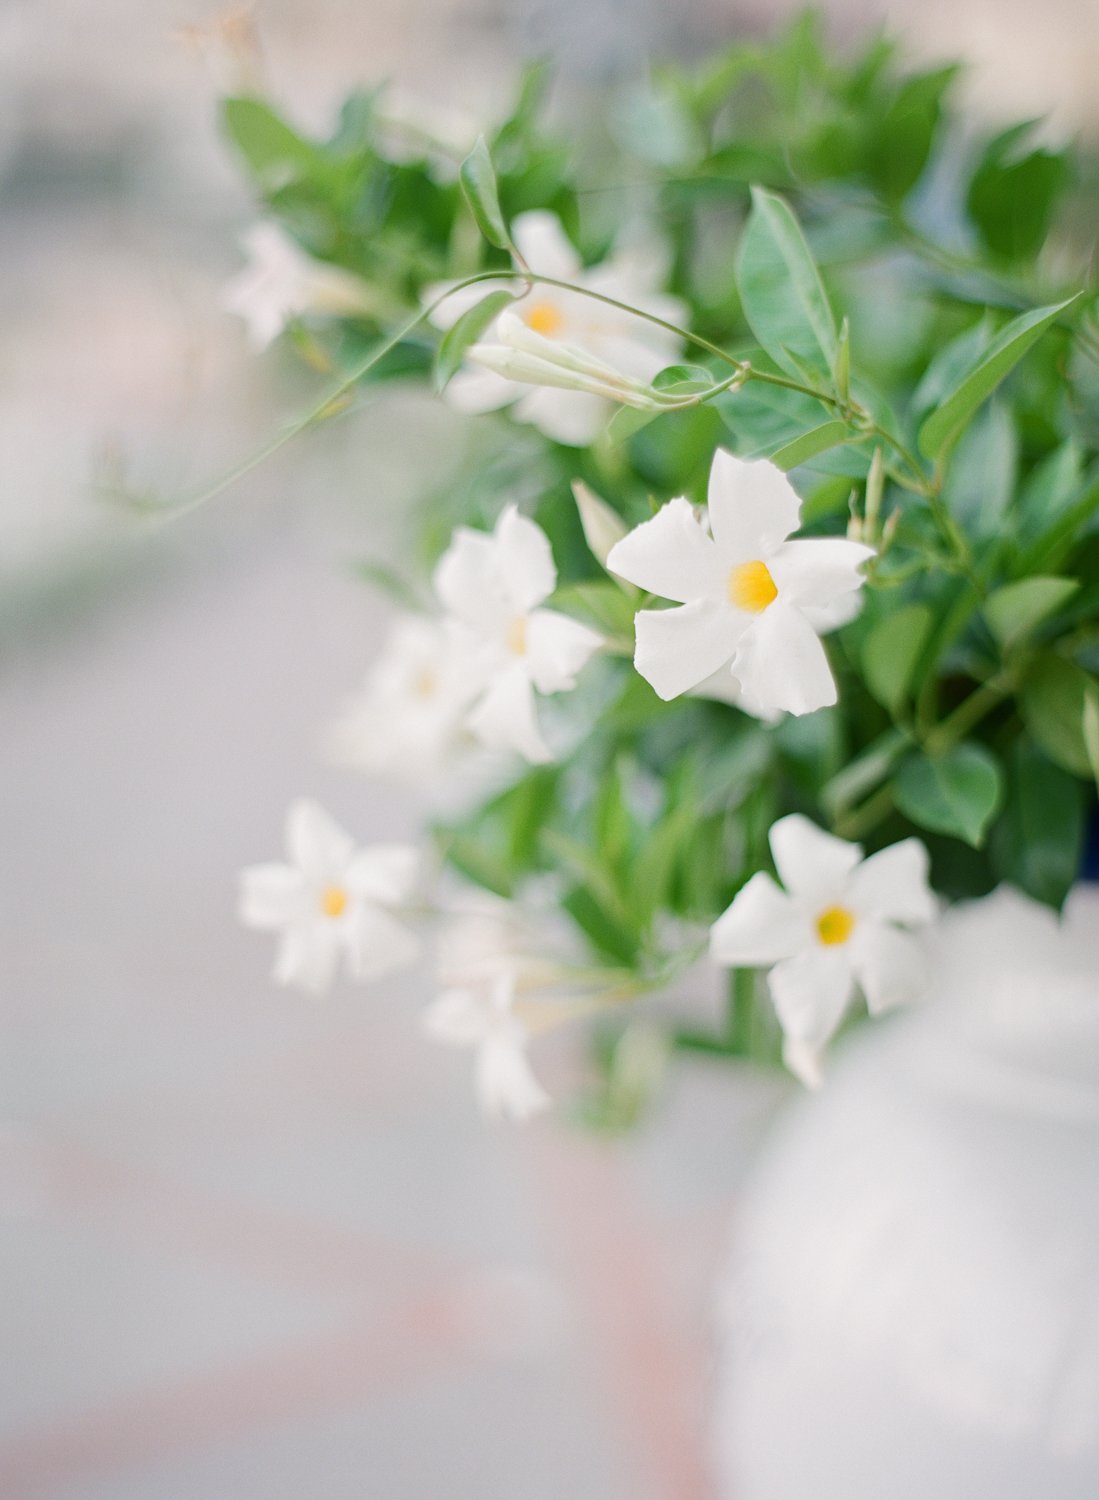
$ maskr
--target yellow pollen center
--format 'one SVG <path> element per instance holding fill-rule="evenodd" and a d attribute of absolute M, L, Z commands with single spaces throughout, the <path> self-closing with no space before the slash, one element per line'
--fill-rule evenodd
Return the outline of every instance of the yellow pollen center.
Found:
<path fill-rule="evenodd" d="M 855 925 L 855 916 L 849 909 L 839 906 L 834 906 L 826 909 L 818 916 L 816 924 L 817 933 L 821 943 L 827 946 L 833 946 L 845 943 L 849 938 Z"/>
<path fill-rule="evenodd" d="M 549 338 L 556 336 L 561 330 L 563 319 L 561 312 L 553 303 L 546 301 L 532 303 L 526 310 L 524 320 L 530 329 L 540 335 Z"/>
<path fill-rule="evenodd" d="M 753 614 L 761 613 L 773 603 L 778 594 L 778 589 L 769 570 L 764 562 L 756 559 L 733 568 L 729 576 L 728 591 L 730 601 L 740 609 Z"/>
<path fill-rule="evenodd" d="M 506 641 L 508 651 L 517 656 L 522 656 L 526 654 L 527 648 L 527 619 L 523 616 L 516 616 L 511 622 L 507 630 Z"/>
<path fill-rule="evenodd" d="M 425 669 L 416 677 L 414 685 L 415 696 L 426 699 L 431 697 L 436 693 L 437 683 L 436 675 L 430 669 Z"/>
<path fill-rule="evenodd" d="M 324 915 L 334 919 L 340 917 L 345 912 L 348 902 L 348 896 L 346 890 L 339 886 L 334 885 L 326 888 L 323 892 L 321 898 L 321 908 Z"/>

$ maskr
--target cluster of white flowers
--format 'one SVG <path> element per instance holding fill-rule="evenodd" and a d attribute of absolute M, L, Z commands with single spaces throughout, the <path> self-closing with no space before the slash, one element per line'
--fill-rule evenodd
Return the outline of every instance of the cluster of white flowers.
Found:
<path fill-rule="evenodd" d="M 846 539 L 797 537 L 802 502 L 784 473 L 767 460 L 747 461 L 720 449 L 713 460 L 705 508 L 674 498 L 631 532 L 582 486 L 577 499 L 593 553 L 611 575 L 673 607 L 640 609 L 635 616 L 635 670 L 666 700 L 690 693 L 719 697 L 765 719 L 810 713 L 836 701 L 836 686 L 821 637 L 857 614 L 869 547 Z M 434 571 L 439 616 L 399 618 L 372 672 L 329 736 L 334 754 L 367 770 L 430 777 L 472 743 L 541 764 L 553 758 L 539 715 L 539 697 L 567 692 L 604 640 L 588 626 L 545 606 L 558 581 L 546 533 L 511 504 L 490 533 L 459 527 Z M 925 846 L 912 838 L 870 856 L 794 814 L 774 823 L 769 842 L 781 886 L 767 873 L 754 874 L 711 930 L 710 956 L 718 966 L 766 968 L 789 1068 L 810 1085 L 819 1080 L 823 1052 L 859 990 L 873 1014 L 912 998 L 925 980 L 920 950 L 910 932 L 935 916 Z M 314 803 L 299 802 L 289 811 L 286 863 L 257 866 L 242 875 L 241 918 L 247 925 L 279 933 L 275 980 L 318 992 L 331 983 L 341 962 L 354 980 L 378 978 L 413 959 L 419 945 L 406 924 L 417 883 L 415 851 L 397 845 L 362 849 Z M 451 401 L 466 412 L 506 407 L 560 443 L 585 445 L 597 435 L 611 402 L 644 404 L 643 384 L 678 352 L 678 337 L 578 293 L 539 284 L 492 325 L 448 388 Z M 441 944 L 438 996 L 425 1014 L 424 1030 L 436 1040 L 475 1049 L 477 1094 L 487 1113 L 526 1120 L 549 1102 L 526 1057 L 530 1037 L 545 1026 L 545 994 L 567 993 L 567 966 L 532 957 L 538 949 L 504 902 L 482 906 L 452 922 Z M 254 239 L 255 266 L 231 291 L 261 344 L 303 311 L 362 311 L 361 289 L 341 272 L 318 266 L 279 236 Z M 660 267 L 623 254 L 585 270 L 554 216 L 535 212 L 515 220 L 518 251 L 536 271 L 675 320 L 680 308 L 658 292 Z M 446 328 L 486 292 L 484 282 L 454 294 L 435 315 Z M 566 1002 L 555 1007 L 556 1021 L 576 1012 Z"/>

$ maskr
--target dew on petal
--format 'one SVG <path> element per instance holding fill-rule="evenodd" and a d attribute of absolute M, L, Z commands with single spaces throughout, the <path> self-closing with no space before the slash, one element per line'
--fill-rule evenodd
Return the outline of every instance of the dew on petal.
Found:
<path fill-rule="evenodd" d="M 728 591 L 730 601 L 738 608 L 752 614 L 759 614 L 766 610 L 778 596 L 778 589 L 768 568 L 763 561 L 756 559 L 733 568 L 729 576 Z"/>
<path fill-rule="evenodd" d="M 821 912 L 816 921 L 816 929 L 820 942 L 827 946 L 836 946 L 845 943 L 850 937 L 855 925 L 855 915 L 847 908 L 840 906 L 832 906 Z"/>

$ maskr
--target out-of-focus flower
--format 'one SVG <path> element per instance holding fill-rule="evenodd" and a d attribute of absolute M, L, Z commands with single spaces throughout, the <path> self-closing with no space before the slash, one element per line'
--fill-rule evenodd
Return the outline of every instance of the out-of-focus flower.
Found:
<path fill-rule="evenodd" d="M 239 915 L 245 926 L 280 933 L 273 979 L 318 993 L 331 986 L 341 959 L 351 977 L 362 982 L 378 978 L 410 961 L 418 951 L 417 939 L 392 913 L 408 900 L 415 885 L 418 857 L 413 848 L 397 845 L 379 845 L 358 849 L 350 836 L 316 803 L 302 798 L 290 807 L 286 828 L 287 862 L 262 864 L 242 871 Z"/>
<path fill-rule="evenodd" d="M 534 693 L 553 694 L 572 688 L 582 667 L 602 643 L 600 636 L 585 626 L 557 612 L 537 607 L 554 591 L 557 573 L 548 539 L 542 529 L 510 506 L 503 512 L 492 535 L 459 527 L 435 571 L 434 586 L 447 613 L 453 647 L 479 686 L 476 699 L 466 721 L 471 731 L 490 749 L 513 749 L 535 764 L 552 759 L 539 728 Z"/>
<path fill-rule="evenodd" d="M 873 1015 L 914 998 L 927 983 L 927 967 L 920 944 L 904 929 L 929 923 L 937 913 L 936 901 L 928 883 L 928 854 L 919 839 L 907 839 L 864 859 L 861 846 L 835 838 L 796 813 L 778 820 L 769 831 L 770 848 L 784 889 L 763 871 L 752 876 L 711 931 L 711 956 L 724 967 L 769 967 L 768 983 L 784 1036 L 784 1059 L 791 1070 L 812 1087 L 820 1082 L 822 1054 L 859 987 Z"/>
<path fill-rule="evenodd" d="M 637 613 L 635 667 L 663 699 L 678 697 L 727 667 L 737 684 L 737 699 L 748 711 L 765 718 L 778 712 L 805 713 L 836 702 L 836 686 L 819 634 L 849 620 L 862 580 L 859 566 L 874 554 L 872 548 L 842 539 L 788 539 L 800 522 L 800 499 L 781 470 L 767 460 L 745 461 L 719 449 L 710 472 L 707 513 L 699 513 L 686 499 L 675 499 L 617 543 L 607 559 L 607 568 L 647 591 L 678 603 L 675 609 Z"/>
<path fill-rule="evenodd" d="M 459 410 L 482 413 L 515 403 L 513 414 L 557 442 L 581 447 L 595 440 L 606 421 L 613 401 L 641 404 L 645 385 L 680 354 L 681 340 L 668 330 L 574 291 L 538 284 L 492 325 L 472 354 L 481 368 L 463 368 L 447 385 L 447 399 Z M 658 291 L 664 268 L 654 254 L 640 250 L 621 250 L 594 267 L 584 268 L 557 218 L 544 210 L 519 215 L 511 227 L 516 246 L 533 271 L 612 298 L 670 322 L 682 323 L 685 313 L 681 302 Z M 438 326 L 448 328 L 495 284 L 483 283 L 455 292 L 432 316 Z"/>
<path fill-rule="evenodd" d="M 366 316 L 375 310 L 370 290 L 364 282 L 350 272 L 311 258 L 275 224 L 266 222 L 254 226 L 243 239 L 249 262 L 224 288 L 223 307 L 244 319 L 253 345 L 262 351 L 296 318 L 311 313 L 332 317 Z"/>
<path fill-rule="evenodd" d="M 441 623 L 422 616 L 408 615 L 395 621 L 360 691 L 349 700 L 327 736 L 327 747 L 333 760 L 369 772 L 420 782 L 444 770 L 470 741 L 463 722 L 478 686 Z"/>
<path fill-rule="evenodd" d="M 424 1014 L 424 1029 L 435 1041 L 476 1048 L 475 1088 L 480 1106 L 488 1115 L 523 1121 L 547 1107 L 550 1099 L 532 1072 L 526 1053 L 528 1030 L 515 1012 L 515 975 L 504 972 L 473 987 L 445 989 Z"/>

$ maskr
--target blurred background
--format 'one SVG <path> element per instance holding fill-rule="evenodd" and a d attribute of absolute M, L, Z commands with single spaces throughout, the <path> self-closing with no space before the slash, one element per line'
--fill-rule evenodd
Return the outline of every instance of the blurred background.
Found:
<path fill-rule="evenodd" d="M 601 1142 L 545 1122 L 523 1132 L 487 1128 L 475 1115 L 465 1059 L 422 1044 L 414 1022 L 429 980 L 418 973 L 377 993 L 342 990 L 319 1007 L 270 987 L 267 947 L 234 924 L 234 872 L 276 854 L 286 802 L 309 792 L 365 838 L 410 835 L 416 809 L 318 760 L 317 731 L 374 653 L 381 609 L 354 576 L 354 561 L 397 544 L 402 512 L 456 432 L 442 407 L 401 396 L 309 437 L 210 506 L 170 524 L 137 519 L 103 499 L 94 480 L 107 474 L 175 493 L 228 466 L 306 398 L 311 386 L 287 354 L 257 359 L 219 300 L 253 210 L 215 126 L 223 60 L 214 13 L 177 0 L 5 0 L 0 12 L 0 820 L 5 851 L 0 882 L 0 1306 L 0 1496 L 14 1500 L 248 1500 L 252 1497 L 685 1500 L 711 1495 L 705 1427 L 712 1281 L 744 1168 L 787 1088 L 701 1061 L 681 1063 L 662 1111 L 630 1139 Z M 305 128 L 324 129 L 350 87 L 391 77 L 403 92 L 477 120 L 502 106 L 521 57 L 550 54 L 564 76 L 596 83 L 641 67 L 649 53 L 685 52 L 773 26 L 793 5 L 750 0 L 266 0 L 254 8 L 266 84 Z M 1099 132 L 1099 21 L 1092 0 L 831 0 L 824 8 L 838 37 L 887 19 L 921 58 L 969 57 L 971 106 L 988 118 L 1048 114 L 1054 135 Z"/>

